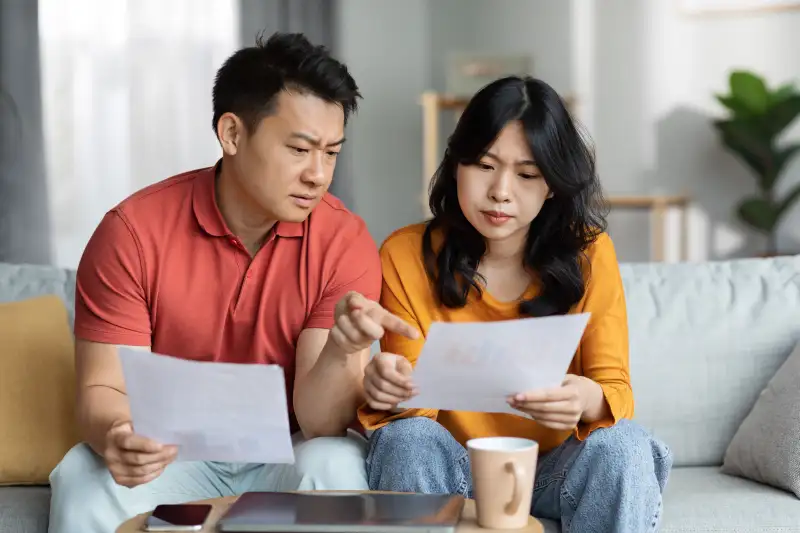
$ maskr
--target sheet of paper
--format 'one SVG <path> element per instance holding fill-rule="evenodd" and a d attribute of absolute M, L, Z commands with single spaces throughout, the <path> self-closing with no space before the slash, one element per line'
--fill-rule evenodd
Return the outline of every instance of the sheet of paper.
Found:
<path fill-rule="evenodd" d="M 588 322 L 589 313 L 478 323 L 436 323 L 432 324 L 411 378 L 420 394 L 398 407 L 501 413 L 508 413 L 524 416 L 521 412 L 510 407 L 506 399 L 513 394 L 561 385 Z"/>
<path fill-rule="evenodd" d="M 121 346 L 119 350 L 135 433 L 165 443 L 179 446 L 178 459 L 233 462 L 276 463 L 295 463 L 290 432 L 284 373 L 281 367 L 274 365 L 217 363 L 185 360 Z"/>

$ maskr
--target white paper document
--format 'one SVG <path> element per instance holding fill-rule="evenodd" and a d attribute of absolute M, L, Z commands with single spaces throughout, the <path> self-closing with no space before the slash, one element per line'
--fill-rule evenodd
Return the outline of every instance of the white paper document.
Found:
<path fill-rule="evenodd" d="M 162 443 L 179 446 L 178 459 L 230 462 L 278 463 L 295 463 L 290 430 L 284 373 L 281 367 L 273 365 L 220 363 L 184 360 L 127 347 L 118 347 L 120 355 L 135 433 Z"/>
<path fill-rule="evenodd" d="M 588 322 L 589 313 L 479 323 L 433 323 L 412 374 L 412 381 L 419 391 L 417 396 L 398 406 L 404 408 L 423 408 L 479 412 L 524 414 L 508 405 L 507 398 L 514 394 L 558 386 L 562 383 Z"/>

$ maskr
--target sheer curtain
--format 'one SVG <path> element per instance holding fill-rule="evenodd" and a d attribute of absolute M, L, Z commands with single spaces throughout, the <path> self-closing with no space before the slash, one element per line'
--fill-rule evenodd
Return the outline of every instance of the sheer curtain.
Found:
<path fill-rule="evenodd" d="M 214 74 L 225 59 L 240 46 L 238 0 L 39 0 L 43 117 L 54 264 L 75 268 L 89 237 L 105 212 L 133 191 L 177 173 L 213 164 L 221 154 L 211 127 L 212 110 L 211 96 Z"/>

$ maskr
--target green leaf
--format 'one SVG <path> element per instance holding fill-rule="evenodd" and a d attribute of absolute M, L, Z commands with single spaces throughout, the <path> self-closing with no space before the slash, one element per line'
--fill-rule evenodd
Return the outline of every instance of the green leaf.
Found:
<path fill-rule="evenodd" d="M 734 116 L 747 117 L 753 114 L 749 108 L 741 101 L 729 95 L 721 95 L 717 94 L 715 96 L 719 102 L 733 112 Z"/>
<path fill-rule="evenodd" d="M 720 133 L 723 142 L 729 150 L 734 153 L 761 178 L 769 171 L 772 154 L 770 148 L 771 139 L 760 137 L 758 128 L 746 121 L 737 119 L 731 120 L 715 121 L 714 125 Z"/>
<path fill-rule="evenodd" d="M 791 144 L 777 150 L 773 155 L 771 170 L 764 174 L 764 182 L 765 190 L 770 190 L 774 185 L 786 166 L 791 160 L 794 155 L 800 150 L 800 144 Z"/>
<path fill-rule="evenodd" d="M 779 87 L 779 88 L 772 92 L 771 97 L 771 101 L 773 105 L 781 101 L 786 99 L 791 96 L 798 94 L 796 87 L 793 83 L 788 83 Z"/>
<path fill-rule="evenodd" d="M 773 137 L 781 134 L 800 114 L 800 95 L 792 95 L 771 106 L 765 117 L 766 131 Z"/>
<path fill-rule="evenodd" d="M 779 220 L 784 214 L 787 210 L 791 208 L 796 201 L 800 198 L 800 183 L 794 186 L 783 198 L 778 205 L 777 216 Z"/>
<path fill-rule="evenodd" d="M 752 197 L 744 200 L 738 205 L 738 213 L 740 217 L 744 222 L 757 229 L 767 233 L 771 233 L 775 226 L 779 216 L 778 207 L 764 198 L 756 197 Z"/>
<path fill-rule="evenodd" d="M 763 113 L 768 107 L 770 103 L 770 94 L 762 78 L 752 73 L 744 71 L 734 71 L 730 76 L 730 80 L 731 96 L 742 103 L 743 105 L 754 113 Z"/>

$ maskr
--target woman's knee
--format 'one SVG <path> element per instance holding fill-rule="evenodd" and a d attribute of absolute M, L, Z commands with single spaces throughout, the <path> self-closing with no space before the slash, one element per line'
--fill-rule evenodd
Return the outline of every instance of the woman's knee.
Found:
<path fill-rule="evenodd" d="M 444 427 L 437 422 L 422 416 L 393 421 L 376 431 L 370 439 L 370 449 L 367 461 L 367 471 L 371 489 L 434 493 L 458 493 L 467 494 L 469 490 L 469 461 L 467 452 Z"/>
<path fill-rule="evenodd" d="M 641 426 L 630 420 L 622 419 L 613 426 L 595 431 L 588 437 L 582 454 L 586 454 L 607 466 L 606 470 L 622 476 L 655 474 L 662 491 L 666 482 L 666 478 L 672 465 L 672 454 L 667 445 L 653 436 Z"/>
<path fill-rule="evenodd" d="M 395 420 L 375 431 L 370 440 L 370 456 L 375 455 L 388 456 L 403 461 L 431 453 L 452 450 L 461 447 L 448 431 L 437 422 L 425 417 L 412 417 Z"/>
<path fill-rule="evenodd" d="M 295 449 L 295 467 L 301 476 L 311 478 L 317 490 L 368 490 L 365 461 L 367 453 L 367 441 L 361 436 L 351 431 L 347 437 L 322 437 L 309 440 L 298 445 Z"/>

